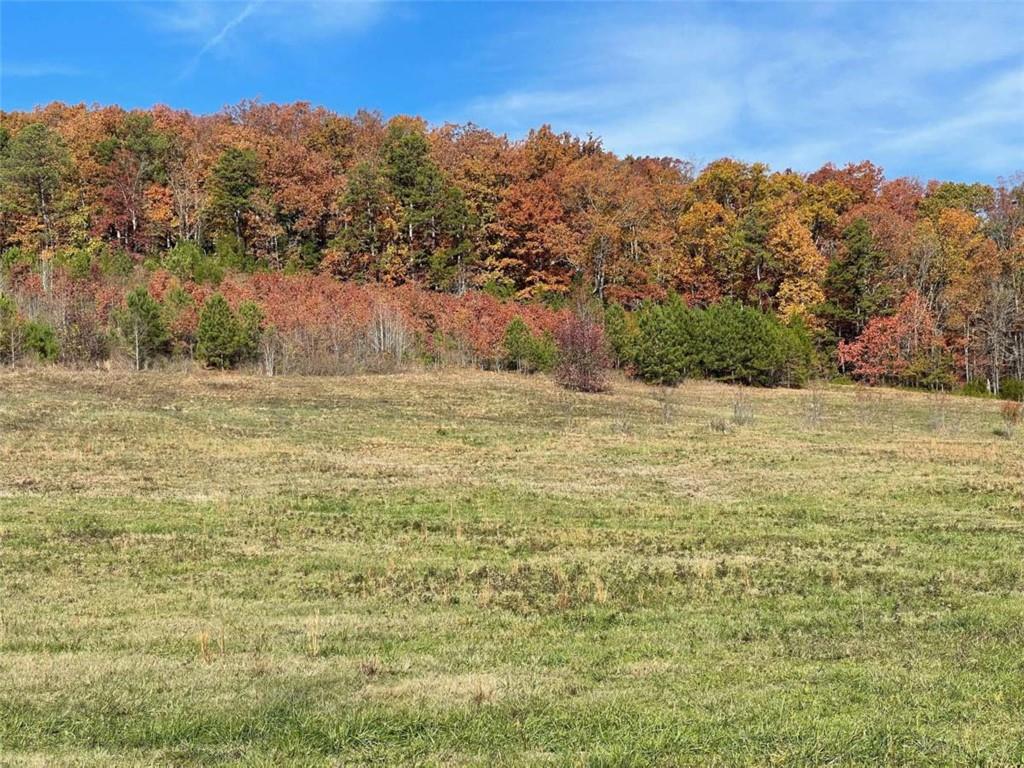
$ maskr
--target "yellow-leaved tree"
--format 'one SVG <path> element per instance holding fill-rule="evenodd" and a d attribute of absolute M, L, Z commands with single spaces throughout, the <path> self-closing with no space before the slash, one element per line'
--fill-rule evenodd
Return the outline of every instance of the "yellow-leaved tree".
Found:
<path fill-rule="evenodd" d="M 768 247 L 776 268 L 781 278 L 775 299 L 778 312 L 786 320 L 796 317 L 801 317 L 810 323 L 813 308 L 824 301 L 825 296 L 822 287 L 827 265 L 825 259 L 816 248 L 810 232 L 795 213 L 789 212 L 782 215 L 769 237 Z"/>

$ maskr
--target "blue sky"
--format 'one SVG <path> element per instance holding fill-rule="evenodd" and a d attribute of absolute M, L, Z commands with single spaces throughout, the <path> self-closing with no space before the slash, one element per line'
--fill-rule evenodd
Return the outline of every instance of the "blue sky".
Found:
<path fill-rule="evenodd" d="M 0 6 L 0 108 L 25 109 L 54 100 L 144 107 L 159 103 L 206 113 L 249 97 L 269 101 L 307 100 L 347 114 L 360 107 L 425 116 L 433 123 L 470 121 L 516 138 L 542 122 L 583 135 L 592 132 L 618 153 L 671 155 L 702 163 L 727 155 L 807 172 L 825 163 L 873 159 L 893 175 L 987 181 L 1024 169 L 1024 2 L 984 3 L 592 3 L 358 3 L 261 0 L 253 2 L 2 2 Z"/>

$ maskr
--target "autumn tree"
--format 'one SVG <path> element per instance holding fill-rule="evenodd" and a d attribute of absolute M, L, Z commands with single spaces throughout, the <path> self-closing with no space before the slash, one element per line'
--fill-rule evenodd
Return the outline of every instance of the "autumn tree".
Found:
<path fill-rule="evenodd" d="M 506 189 L 498 208 L 494 230 L 502 243 L 500 253 L 489 264 L 492 280 L 508 286 L 521 297 L 566 293 L 571 283 L 578 245 L 567 225 L 563 207 L 556 189 L 549 180 L 541 179 L 516 181 Z"/>
<path fill-rule="evenodd" d="M 208 208 L 209 208 L 207 182 L 216 154 L 218 119 L 196 118 L 185 112 L 157 106 L 154 110 L 154 128 L 168 139 L 169 145 L 164 155 L 165 191 L 169 198 L 170 220 L 176 241 L 188 240 L 198 244 L 205 243 Z"/>
<path fill-rule="evenodd" d="M 918 206 L 922 214 L 933 219 L 939 218 L 945 210 L 953 209 L 976 215 L 990 207 L 994 201 L 994 191 L 990 186 L 980 183 L 940 182 L 931 182 L 928 187 L 926 195 Z"/>
<path fill-rule="evenodd" d="M 508 185 L 511 176 L 509 143 L 505 137 L 497 136 L 472 124 L 461 126 L 447 124 L 432 133 L 432 155 L 451 184 L 461 192 L 470 223 L 464 247 L 471 257 L 457 262 L 456 292 L 462 292 L 476 282 L 482 265 L 495 257 L 500 249 L 500 241 L 495 235 L 494 226 L 497 220 L 497 211 L 503 189 Z"/>
<path fill-rule="evenodd" d="M 619 181 L 623 188 L 618 216 L 622 252 L 606 282 L 605 296 L 609 300 L 636 307 L 644 300 L 663 297 L 673 283 L 678 249 L 676 223 L 685 206 L 686 189 L 691 179 L 692 169 L 688 163 L 672 158 L 625 158 Z"/>
<path fill-rule="evenodd" d="M 496 220 L 492 230 L 500 245 L 487 265 L 489 279 L 495 284 L 506 287 L 522 298 L 566 294 L 569 290 L 579 261 L 580 245 L 570 226 L 563 196 L 565 177 L 569 164 L 583 155 L 583 146 L 567 134 L 555 134 L 547 125 L 531 133 L 514 149 L 511 178 L 496 209 Z M 600 148 L 592 144 L 587 151 L 596 152 Z"/>
<path fill-rule="evenodd" d="M 808 182 L 817 186 L 825 186 L 831 182 L 852 192 L 854 196 L 855 202 L 864 203 L 872 201 L 880 192 L 884 179 L 884 172 L 882 168 L 869 161 L 864 161 L 857 163 L 849 163 L 840 169 L 830 162 L 818 170 L 808 175 Z"/>
<path fill-rule="evenodd" d="M 623 194 L 626 187 L 626 169 L 620 166 L 614 157 L 604 152 L 593 152 L 579 159 L 567 168 L 563 184 L 566 212 L 574 237 L 579 243 L 575 271 L 584 281 L 593 295 L 603 300 L 608 283 L 619 272 L 618 263 L 623 253 Z"/>
<path fill-rule="evenodd" d="M 798 317 L 807 320 L 815 308 L 823 302 L 825 297 L 820 284 L 825 275 L 826 261 L 816 249 L 809 231 L 794 213 L 787 213 L 782 216 L 769 237 L 768 248 L 779 281 L 774 303 L 783 319 Z"/>
<path fill-rule="evenodd" d="M 840 364 L 854 375 L 871 383 L 887 382 L 948 387 L 951 380 L 950 374 L 951 360 L 933 315 L 922 298 L 912 291 L 904 297 L 893 316 L 872 318 L 853 342 L 840 342 L 838 351 Z"/>
<path fill-rule="evenodd" d="M 996 280 L 999 268 L 996 250 L 992 241 L 984 236 L 977 217 L 962 208 L 947 208 L 939 215 L 937 225 L 939 249 L 934 271 L 939 288 L 935 306 L 937 315 L 942 325 L 950 331 L 956 345 L 962 353 L 963 378 L 969 383 L 986 363 L 983 359 L 977 359 L 976 348 L 979 340 L 976 334 L 988 287 Z"/>
<path fill-rule="evenodd" d="M 112 232 L 117 242 L 130 251 L 146 251 L 151 235 L 164 234 L 166 244 L 168 232 L 151 232 L 150 208 L 158 207 L 165 188 L 161 186 L 166 180 L 166 161 L 171 145 L 170 138 L 155 129 L 152 115 L 143 113 L 127 113 L 117 124 L 111 134 L 96 144 L 94 151 L 101 168 L 99 195 L 104 209 L 96 224 L 99 230 Z"/>
<path fill-rule="evenodd" d="M 315 267 L 319 262 L 319 254 L 331 233 L 335 204 L 341 190 L 341 180 L 333 173 L 330 161 L 326 155 L 311 148 L 302 139 L 287 132 L 266 137 L 262 148 L 260 167 L 267 188 L 265 203 L 280 229 L 282 240 L 277 246 L 284 249 L 288 258 L 307 267 Z"/>
<path fill-rule="evenodd" d="M 730 158 L 724 158 L 712 162 L 703 168 L 692 184 L 691 192 L 697 199 L 712 200 L 738 215 L 761 200 L 768 173 L 768 167 L 762 163 L 747 164 Z"/>
<path fill-rule="evenodd" d="M 730 274 L 731 264 L 725 256 L 730 242 L 730 236 L 736 229 L 737 219 L 734 213 L 715 200 L 698 200 L 693 202 L 679 218 L 677 225 L 679 241 L 683 249 L 674 278 L 677 288 L 687 293 L 697 300 L 706 300 L 718 298 L 725 292 L 733 292 L 737 276 Z M 752 243 L 749 250 L 754 251 Z"/>
<path fill-rule="evenodd" d="M 27 112 L 0 112 L 0 280 L 32 317 L 47 317 L 65 355 L 95 359 L 122 303 L 126 277 L 148 271 L 177 353 L 192 354 L 206 282 L 220 285 L 234 307 L 251 298 L 266 312 L 278 353 L 295 343 L 337 351 L 382 300 L 355 307 L 348 303 L 358 282 L 383 283 L 413 303 L 402 315 L 430 350 L 495 361 L 509 320 L 520 313 L 536 339 L 557 327 L 530 315 L 542 303 L 562 307 L 570 295 L 588 293 L 609 307 L 606 331 L 639 346 L 639 320 L 651 324 L 654 304 L 677 292 L 694 318 L 731 299 L 724 321 L 741 317 L 738 307 L 763 310 L 742 322 L 770 334 L 802 327 L 824 348 L 879 336 L 899 297 L 914 294 L 928 312 L 956 378 L 995 391 L 1024 374 L 1024 191 L 1020 178 L 988 184 L 886 178 L 881 168 L 867 161 L 803 174 L 723 157 L 699 169 L 673 158 L 617 157 L 593 137 L 579 138 L 542 125 L 517 142 L 472 125 L 428 127 L 424 120 L 362 111 L 345 117 L 313 105 L 245 102 L 203 117 L 161 106 L 146 110 L 52 104 Z M 492 313 L 496 295 L 522 303 Z M 887 379 L 904 383 L 928 378 L 907 372 Z M 270 290 L 268 272 L 291 276 Z M 622 346 L 619 363 L 634 359 Z"/>
<path fill-rule="evenodd" d="M 589 312 L 577 310 L 557 330 L 555 336 L 558 347 L 558 360 L 555 370 L 555 379 L 563 388 L 583 392 L 600 392 L 607 389 L 607 374 L 608 362 L 607 345 L 602 326 Z"/>

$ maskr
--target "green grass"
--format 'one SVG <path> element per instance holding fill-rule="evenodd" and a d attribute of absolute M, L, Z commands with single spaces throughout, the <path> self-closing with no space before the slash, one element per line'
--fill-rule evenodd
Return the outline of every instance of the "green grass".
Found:
<path fill-rule="evenodd" d="M 736 389 L 694 382 L 667 393 L 622 380 L 605 396 L 568 395 L 542 377 L 460 372 L 326 379 L 265 380 L 240 376 L 38 372 L 0 374 L 0 763 L 14 765 L 245 765 L 432 764 L 742 765 L 1015 764 L 1024 761 L 1024 442 L 997 436 L 999 403 L 889 391 L 747 391 L 756 419 L 744 427 L 729 423 Z"/>

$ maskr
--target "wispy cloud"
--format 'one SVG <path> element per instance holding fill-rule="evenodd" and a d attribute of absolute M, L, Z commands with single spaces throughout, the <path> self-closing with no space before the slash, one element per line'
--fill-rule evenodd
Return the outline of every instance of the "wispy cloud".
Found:
<path fill-rule="evenodd" d="M 196 47 L 179 75 L 179 80 L 189 78 L 199 70 L 204 59 L 215 53 L 222 59 L 234 59 L 236 63 L 244 59 L 244 54 L 273 45 L 292 46 L 341 35 L 361 32 L 376 23 L 385 13 L 385 4 L 378 2 L 355 2 L 323 0 L 250 0 L 244 3 L 209 0 L 176 0 L 175 2 L 141 6 L 141 11 L 151 25 L 163 33 L 169 40 Z"/>
<path fill-rule="evenodd" d="M 1006 71 L 998 71 L 969 90 L 963 98 L 953 104 L 953 110 L 937 119 L 919 122 L 904 132 L 895 133 L 879 144 L 883 150 L 917 156 L 930 154 L 944 156 L 952 163 L 963 147 L 971 147 L 974 165 L 995 174 L 1010 172 L 1024 168 L 1024 67 L 1013 67 Z M 1015 156 L 1021 168 L 1006 168 L 1004 159 Z"/>
<path fill-rule="evenodd" d="M 268 39 L 287 44 L 295 44 L 310 40 L 320 40 L 334 36 L 358 33 L 368 29 L 382 19 L 386 12 L 388 4 L 383 2 L 353 2 L 345 0 L 278 0 L 266 3 L 262 14 L 260 34 Z"/>
<path fill-rule="evenodd" d="M 204 55 L 222 44 L 230 33 L 252 15 L 264 0 L 255 0 L 245 5 L 240 12 L 232 17 L 220 27 L 218 31 L 206 41 L 180 75 L 178 79 L 183 79 L 192 75 L 198 68 Z"/>
<path fill-rule="evenodd" d="M 514 133 L 543 121 L 576 132 L 593 131 L 620 153 L 671 154 L 700 161 L 727 155 L 770 161 L 774 167 L 810 170 L 827 161 L 873 159 L 902 174 L 916 167 L 937 167 L 983 178 L 1024 163 L 1024 76 L 1019 63 L 1024 60 L 1024 5 L 871 5 L 871 14 L 854 4 L 827 7 L 798 5 L 696 5 L 595 9 L 582 24 L 579 16 L 552 25 L 533 42 L 549 56 L 545 66 L 512 70 L 507 89 L 479 95 L 465 104 L 461 116 Z"/>
<path fill-rule="evenodd" d="M 4 62 L 0 68 L 0 76 L 11 78 L 71 77 L 79 77 L 87 75 L 87 71 L 74 67 L 51 63 L 12 63 Z"/>

